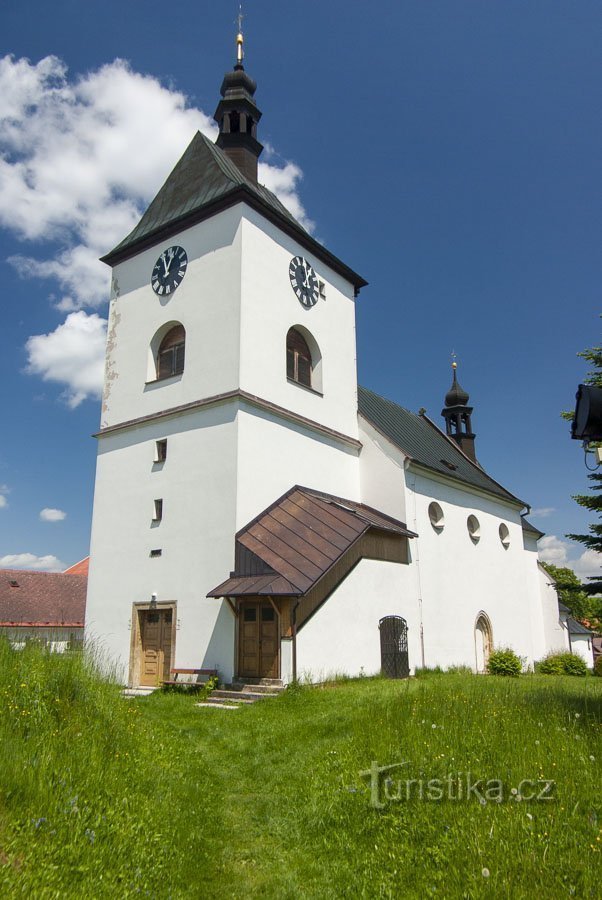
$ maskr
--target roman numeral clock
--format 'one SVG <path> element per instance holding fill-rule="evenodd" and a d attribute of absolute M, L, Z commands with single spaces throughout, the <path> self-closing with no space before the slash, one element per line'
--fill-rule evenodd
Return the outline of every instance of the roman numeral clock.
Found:
<path fill-rule="evenodd" d="M 289 266 L 289 275 L 291 286 L 299 301 L 304 308 L 310 309 L 317 303 L 319 295 L 319 286 L 317 277 L 315 272 L 311 265 L 301 256 L 296 256 L 291 259 Z"/>
<path fill-rule="evenodd" d="M 151 274 L 151 285 L 156 294 L 160 296 L 165 296 L 173 293 L 184 278 L 188 263 L 186 251 L 181 247 L 176 245 L 165 249 L 156 262 Z"/>

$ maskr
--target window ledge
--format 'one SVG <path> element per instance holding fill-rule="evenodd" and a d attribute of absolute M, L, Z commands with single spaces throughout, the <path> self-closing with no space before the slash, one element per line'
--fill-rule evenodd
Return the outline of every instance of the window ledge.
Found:
<path fill-rule="evenodd" d="M 182 372 L 177 374 L 168 376 L 160 378 L 156 378 L 145 382 L 145 388 L 152 388 L 155 386 L 173 382 L 178 381 L 182 379 Z"/>
<path fill-rule="evenodd" d="M 324 397 L 323 393 L 313 388 L 295 380 L 287 376 L 287 382 L 295 386 L 311 393 L 320 397 Z"/>

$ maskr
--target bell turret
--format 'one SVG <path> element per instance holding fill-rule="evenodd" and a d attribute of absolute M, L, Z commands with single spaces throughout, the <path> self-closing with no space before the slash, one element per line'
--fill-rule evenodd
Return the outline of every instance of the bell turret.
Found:
<path fill-rule="evenodd" d="M 475 449 L 475 435 L 472 430 L 471 419 L 473 408 L 468 406 L 469 395 L 460 385 L 457 379 L 457 362 L 452 361 L 453 377 L 452 385 L 445 397 L 445 406 L 441 413 L 445 420 L 447 435 L 454 439 L 467 456 L 476 462 Z"/>
<path fill-rule="evenodd" d="M 244 52 L 244 39 L 241 27 L 241 17 L 239 17 L 239 27 L 236 39 L 237 53 L 237 60 L 233 70 L 225 75 L 220 89 L 221 99 L 213 116 L 219 127 L 219 133 L 216 143 L 250 181 L 257 184 L 258 159 L 263 149 L 262 145 L 257 139 L 257 125 L 261 117 L 261 113 L 253 99 L 257 86 L 254 80 L 245 72 L 243 64 Z"/>

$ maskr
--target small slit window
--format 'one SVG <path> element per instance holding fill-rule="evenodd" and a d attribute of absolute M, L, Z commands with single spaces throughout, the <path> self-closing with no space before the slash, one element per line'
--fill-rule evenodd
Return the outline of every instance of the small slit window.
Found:
<path fill-rule="evenodd" d="M 431 525 L 436 532 L 439 533 L 443 530 L 444 524 L 444 516 L 442 508 L 438 503 L 433 501 L 429 504 L 428 511 L 429 518 Z"/>
<path fill-rule="evenodd" d="M 163 499 L 155 499 L 153 506 L 153 522 L 157 523 L 161 521 L 163 516 Z"/>
<path fill-rule="evenodd" d="M 508 549 L 510 545 L 510 536 L 508 527 L 505 523 L 501 523 L 499 527 L 499 537 L 502 545 L 504 549 Z"/>
<path fill-rule="evenodd" d="M 307 343 L 301 334 L 295 328 L 291 328 L 287 335 L 287 378 L 300 384 L 310 387 L 312 386 L 312 357 Z"/>
<path fill-rule="evenodd" d="M 155 462 L 160 463 L 166 462 L 167 454 L 167 439 L 163 439 L 155 442 Z"/>
<path fill-rule="evenodd" d="M 469 515 L 467 521 L 467 527 L 469 535 L 473 543 L 477 544 L 480 539 L 480 525 L 479 521 L 475 515 Z"/>
<path fill-rule="evenodd" d="M 153 558 L 160 557 L 162 554 L 162 549 L 158 548 L 154 549 L 150 549 L 150 557 Z"/>
<path fill-rule="evenodd" d="M 185 354 L 185 329 L 180 323 L 169 330 L 161 342 L 157 356 L 157 378 L 158 380 L 181 374 L 184 370 Z"/>

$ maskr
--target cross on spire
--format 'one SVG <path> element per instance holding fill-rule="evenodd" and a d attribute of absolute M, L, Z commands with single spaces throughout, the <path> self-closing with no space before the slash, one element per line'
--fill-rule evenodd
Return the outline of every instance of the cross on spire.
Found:
<path fill-rule="evenodd" d="M 239 12 L 236 20 L 237 28 L 238 29 L 236 38 L 237 50 L 237 64 L 241 66 L 244 56 L 244 51 L 243 47 L 244 39 L 242 25 L 244 17 L 242 9 L 242 3 L 239 4 Z"/>

